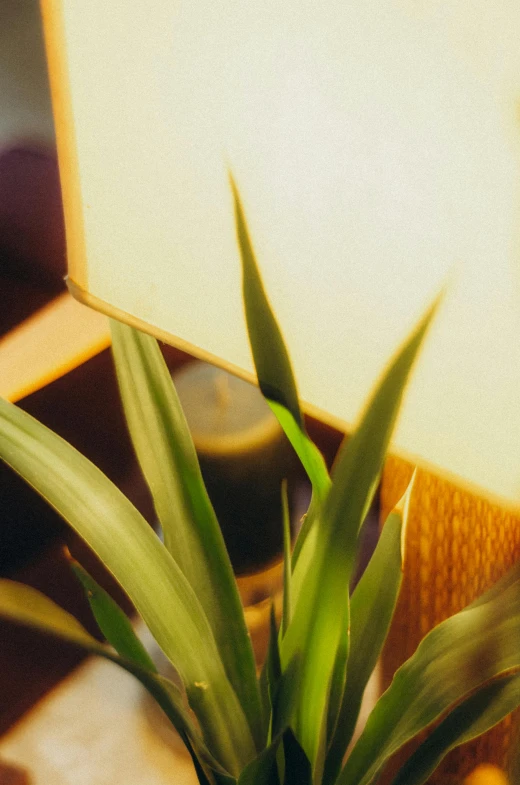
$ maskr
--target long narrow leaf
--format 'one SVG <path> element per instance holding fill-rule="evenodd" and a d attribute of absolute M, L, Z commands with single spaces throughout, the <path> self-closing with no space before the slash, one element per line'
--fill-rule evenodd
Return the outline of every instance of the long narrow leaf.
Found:
<path fill-rule="evenodd" d="M 17 407 L 0 399 L 0 456 L 47 500 L 92 548 L 123 587 L 158 643 L 177 669 L 185 685 L 190 702 L 202 725 L 210 747 L 225 767 L 233 773 L 254 757 L 255 749 L 244 713 L 225 673 L 212 632 L 204 612 L 192 589 L 177 564 L 130 501 L 89 461 L 65 441 Z"/>
<path fill-rule="evenodd" d="M 347 590 L 342 602 L 338 604 L 338 613 L 343 613 L 344 617 L 341 626 L 342 632 L 338 645 L 330 683 L 326 725 L 326 748 L 330 747 L 330 740 L 334 737 L 340 716 L 342 701 L 345 690 L 347 675 L 347 666 L 349 662 L 351 638 L 350 601 Z M 322 777 L 326 777 L 325 769 Z M 326 750 L 324 750 L 325 759 L 326 763 Z"/>
<path fill-rule="evenodd" d="M 277 690 L 281 675 L 281 668 L 278 641 L 278 632 L 276 620 L 275 607 L 273 601 L 270 611 L 270 627 L 268 649 L 264 664 L 259 679 L 262 704 L 264 715 L 264 738 L 267 738 L 267 743 L 270 744 L 272 740 L 272 722 L 273 718 L 272 713 L 274 698 Z"/>
<path fill-rule="evenodd" d="M 282 636 L 284 635 L 290 622 L 292 610 L 291 599 L 291 576 L 292 572 L 291 561 L 291 536 L 289 507 L 287 491 L 287 482 L 285 479 L 282 484 L 282 506 L 283 528 L 284 554 L 283 598 L 283 609 L 281 629 Z"/>
<path fill-rule="evenodd" d="M 73 560 L 67 552 L 72 570 L 83 587 L 91 609 L 100 630 L 106 639 L 113 647 L 119 655 L 152 672 L 156 672 L 156 666 L 135 632 L 127 616 L 108 593 L 103 589 L 77 561 Z"/>
<path fill-rule="evenodd" d="M 391 364 L 375 392 L 356 431 L 343 445 L 335 465 L 331 490 L 327 498 L 324 517 L 331 522 L 329 528 L 343 530 L 342 538 L 350 552 L 349 559 L 352 567 L 355 556 L 354 544 L 361 525 L 372 502 L 378 483 L 384 460 L 398 415 L 406 384 L 413 365 L 438 306 L 438 299 L 430 308 Z"/>
<path fill-rule="evenodd" d="M 297 388 L 288 353 L 281 331 L 271 307 L 262 282 L 237 188 L 232 177 L 230 177 L 234 200 L 237 234 L 243 273 L 243 296 L 249 337 L 260 388 L 301 461 L 311 481 L 314 494 L 319 498 L 324 496 L 329 487 L 329 476 L 321 453 L 306 434 L 303 417 L 299 403 Z"/>
<path fill-rule="evenodd" d="M 300 460 L 311 482 L 312 488 L 312 496 L 311 503 L 295 542 L 292 557 L 292 564 L 293 570 L 301 559 L 300 569 L 303 574 L 313 559 L 315 544 L 315 526 L 331 485 L 330 479 L 326 465 L 322 455 L 303 429 L 296 421 L 289 410 L 279 403 L 268 400 L 268 404 L 277 418 Z M 299 590 L 299 586 L 295 583 L 294 592 L 295 598 Z"/>
<path fill-rule="evenodd" d="M 342 765 L 342 761 L 355 728 L 364 691 L 379 656 L 390 625 L 402 580 L 402 554 L 401 549 L 402 515 L 397 511 L 388 516 L 376 549 L 352 596 L 351 603 L 351 640 L 347 679 L 338 720 L 325 764 L 324 785 L 333 784 Z"/>
<path fill-rule="evenodd" d="M 373 781 L 389 758 L 408 741 L 476 690 L 494 679 L 520 671 L 520 572 L 518 567 L 513 571 L 517 581 L 511 583 L 509 578 L 471 606 L 440 624 L 425 637 L 414 654 L 396 673 L 391 685 L 375 706 L 362 734 L 351 753 L 338 779 L 338 785 L 367 785 Z"/>
<path fill-rule="evenodd" d="M 291 716 L 294 714 L 295 708 L 298 704 L 301 681 L 301 669 L 302 657 L 295 657 L 287 669 L 281 673 L 273 699 L 273 712 L 272 735 L 274 738 L 290 726 Z"/>
<path fill-rule="evenodd" d="M 344 631 L 349 622 L 346 613 L 339 613 L 337 603 L 346 597 L 357 548 L 358 532 L 373 495 L 410 371 L 435 310 L 433 306 L 393 361 L 378 387 L 356 431 L 342 449 L 333 477 L 333 483 L 323 508 L 316 530 L 313 559 L 302 576 L 301 560 L 295 565 L 294 578 L 300 581 L 300 590 L 295 601 L 292 623 L 281 645 L 282 669 L 286 669 L 297 652 L 303 652 L 302 684 L 299 710 L 294 720 L 293 728 L 313 766 L 317 766 L 322 752 L 323 727 L 327 718 L 327 698 L 335 666 L 338 649 L 344 639 Z"/>
<path fill-rule="evenodd" d="M 415 751 L 393 780 L 392 785 L 423 785 L 438 766 L 450 750 L 479 736 L 494 726 L 520 705 L 520 674 L 498 679 L 471 696 L 450 713 L 446 718 Z"/>
<path fill-rule="evenodd" d="M 237 188 L 231 175 L 230 180 L 234 198 L 236 225 L 243 270 L 243 293 L 249 337 L 257 370 L 259 386 L 266 398 L 279 403 L 289 411 L 298 425 L 303 429 L 303 418 L 300 408 L 296 384 L 287 350 L 278 324 L 267 298 L 259 272 Z"/>
<path fill-rule="evenodd" d="M 189 740 L 186 746 L 187 746 L 193 761 L 195 771 L 199 784 L 200 785 L 215 785 L 215 780 L 213 776 L 208 772 L 198 759 L 193 749 L 190 749 Z M 233 779 L 232 782 L 236 784 L 236 780 Z"/>
<path fill-rule="evenodd" d="M 238 696 L 257 744 L 261 742 L 261 714 L 253 651 L 247 630 L 235 579 L 219 525 L 204 485 L 192 439 L 166 364 L 155 339 L 118 322 L 111 321 L 112 345 L 120 391 L 132 440 L 141 468 L 149 486 L 163 531 L 166 546 L 194 590 L 209 620 L 227 674 Z"/>
<path fill-rule="evenodd" d="M 236 777 L 231 777 L 230 775 L 224 774 L 218 772 L 212 771 L 212 775 L 214 779 L 216 785 L 236 785 L 237 781 Z"/>
<path fill-rule="evenodd" d="M 238 780 L 238 785 L 279 785 L 276 758 L 277 751 L 282 737 L 277 737 L 269 746 L 264 749 L 256 759 L 249 763 L 240 776 Z"/>
<path fill-rule="evenodd" d="M 330 487 L 330 477 L 323 456 L 307 434 L 305 430 L 295 419 L 291 412 L 279 402 L 267 399 L 267 403 L 277 418 L 282 428 L 299 458 L 312 485 L 313 494 L 318 501 L 323 502 Z"/>

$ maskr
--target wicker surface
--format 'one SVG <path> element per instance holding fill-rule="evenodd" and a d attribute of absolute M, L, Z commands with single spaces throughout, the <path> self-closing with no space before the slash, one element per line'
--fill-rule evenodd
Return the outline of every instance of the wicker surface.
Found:
<path fill-rule="evenodd" d="M 383 655 L 383 681 L 388 686 L 394 672 L 415 650 L 419 642 L 430 629 L 464 607 L 492 585 L 520 558 L 520 515 L 462 489 L 451 482 L 420 469 L 415 482 L 406 537 L 405 559 L 403 584 L 393 624 Z M 487 762 L 508 766 L 513 734 L 517 729 L 519 716 L 517 712 L 479 739 L 450 753 L 436 774 L 429 781 L 431 785 L 459 783 L 478 763 Z M 387 462 L 383 481 L 381 503 L 383 520 L 404 491 L 411 477 L 412 467 L 406 462 L 392 457 Z"/>

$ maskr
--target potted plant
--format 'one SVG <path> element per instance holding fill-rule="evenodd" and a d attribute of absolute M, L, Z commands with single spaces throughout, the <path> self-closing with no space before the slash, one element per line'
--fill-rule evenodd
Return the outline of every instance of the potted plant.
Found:
<path fill-rule="evenodd" d="M 520 565 L 469 607 L 439 625 L 424 638 L 414 655 L 398 670 L 390 687 L 377 702 L 362 733 L 343 762 L 354 732 L 365 686 L 379 656 L 392 616 L 401 583 L 403 529 L 406 525 L 406 497 L 385 523 L 378 545 L 356 589 L 349 595 L 349 582 L 356 559 L 360 529 L 376 488 L 409 373 L 437 307 L 435 302 L 386 369 L 351 437 L 344 442 L 330 478 L 321 454 L 307 435 L 288 355 L 261 281 L 238 194 L 232 183 L 243 272 L 243 292 L 250 341 L 261 390 L 296 451 L 312 483 L 312 501 L 291 553 L 286 492 L 281 489 L 285 509 L 283 610 L 279 629 L 273 611 L 268 656 L 258 677 L 235 581 L 218 524 L 205 490 L 190 435 L 156 340 L 119 323 L 112 323 L 113 351 L 127 422 L 141 468 L 151 490 L 164 537 L 164 545 L 129 501 L 96 467 L 63 440 L 9 402 L 0 401 L 0 456 L 54 506 L 95 552 L 119 582 L 180 677 L 182 688 L 159 674 L 123 612 L 79 564 L 72 564 L 109 646 L 100 644 L 69 614 L 33 589 L 7 580 L 0 581 L 0 614 L 74 643 L 123 667 L 142 682 L 178 731 L 190 752 L 200 783 L 210 785 L 368 785 L 376 780 L 391 755 L 427 728 L 432 730 L 393 780 L 393 785 L 421 785 L 450 749 L 486 731 L 520 704 Z"/>

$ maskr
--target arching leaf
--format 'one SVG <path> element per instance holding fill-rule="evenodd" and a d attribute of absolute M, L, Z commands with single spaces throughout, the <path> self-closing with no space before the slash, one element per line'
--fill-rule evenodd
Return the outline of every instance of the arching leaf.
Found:
<path fill-rule="evenodd" d="M 520 705 L 520 674 L 515 674 L 495 681 L 480 690 L 454 709 L 418 748 L 401 769 L 393 781 L 391 785 L 423 785 L 438 766 L 450 750 L 479 736 L 494 726 Z"/>
<path fill-rule="evenodd" d="M 423 639 L 415 653 L 396 673 L 390 686 L 373 709 L 366 726 L 350 755 L 338 779 L 338 785 L 367 785 L 373 781 L 389 758 L 408 741 L 474 692 L 494 679 L 520 672 L 520 568 L 518 564 L 511 573 L 472 605 L 438 625 Z"/>
<path fill-rule="evenodd" d="M 168 369 L 155 339 L 118 322 L 111 321 L 112 345 L 119 385 L 127 423 L 138 460 L 151 492 L 164 535 L 165 545 L 189 582 L 202 606 L 209 622 L 225 669 L 246 715 L 257 745 L 261 743 L 261 711 L 253 651 L 230 561 L 216 516 L 206 491 L 190 433 Z"/>
<path fill-rule="evenodd" d="M 355 728 L 365 688 L 379 656 L 391 622 L 402 580 L 402 554 L 401 550 L 402 514 L 395 510 L 386 521 L 374 553 L 352 596 L 351 603 L 351 636 L 347 678 L 338 719 L 326 761 L 324 779 L 325 785 L 334 783 Z"/>
<path fill-rule="evenodd" d="M 347 611 L 338 612 L 338 600 L 348 607 L 348 587 L 357 550 L 358 533 L 375 491 L 409 374 L 436 308 L 434 304 L 398 353 L 380 382 L 357 429 L 342 449 L 336 463 L 332 484 L 316 526 L 313 558 L 302 575 L 303 564 L 300 558 L 294 569 L 294 582 L 301 587 L 295 601 L 292 622 L 281 644 L 282 669 L 286 669 L 295 655 L 303 654 L 302 679 L 299 706 L 291 726 L 314 767 L 319 766 L 323 751 L 324 726 L 328 715 L 328 696 L 339 648 L 344 641 L 349 622 Z M 314 770 L 317 781 L 321 772 Z"/>
<path fill-rule="evenodd" d="M 144 519 L 131 503 L 102 472 L 64 440 L 16 406 L 0 398 L 0 456 L 49 502 L 90 546 L 123 587 L 158 643 L 174 665 L 183 680 L 190 702 L 203 728 L 212 751 L 226 769 L 234 773 L 255 756 L 255 748 L 244 713 L 226 675 L 209 622 L 193 590 L 178 566 Z"/>

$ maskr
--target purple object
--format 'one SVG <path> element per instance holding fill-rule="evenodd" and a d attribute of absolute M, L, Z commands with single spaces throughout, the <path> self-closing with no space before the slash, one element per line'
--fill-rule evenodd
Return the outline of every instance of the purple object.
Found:
<path fill-rule="evenodd" d="M 62 289 L 66 268 L 65 236 L 58 167 L 55 152 L 44 148 L 18 146 L 8 149 L 0 154 L 0 275 L 36 284 L 54 290 Z"/>

